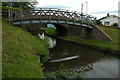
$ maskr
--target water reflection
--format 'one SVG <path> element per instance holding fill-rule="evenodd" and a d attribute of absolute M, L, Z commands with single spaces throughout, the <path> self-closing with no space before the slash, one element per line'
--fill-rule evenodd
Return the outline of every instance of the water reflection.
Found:
<path fill-rule="evenodd" d="M 118 59 L 114 56 L 110 56 L 112 55 L 105 54 L 96 50 L 91 50 L 93 49 L 88 48 L 72 43 L 71 43 L 64 41 L 60 40 L 56 40 L 56 46 L 53 48 L 52 48 L 50 52 L 51 52 L 52 56 L 51 55 L 51 59 L 50 61 L 54 60 L 58 60 L 64 58 L 71 57 L 69 56 L 74 56 L 78 55 L 80 57 L 78 58 L 77 58 L 69 60 L 62 61 L 54 63 L 49 62 L 49 61 L 44 65 L 46 73 L 47 72 L 51 72 L 60 70 L 64 70 L 65 72 L 69 72 L 66 70 L 70 69 L 70 70 L 71 75 L 75 75 L 75 74 L 80 73 L 91 72 L 88 74 L 91 74 L 99 76 L 100 73 L 96 73 L 99 72 L 96 70 L 104 68 L 106 70 L 108 70 L 107 72 L 111 71 L 112 69 L 111 67 L 109 71 L 108 69 L 109 69 L 109 65 L 110 63 L 113 68 L 114 69 L 118 64 L 114 61 Z M 117 74 L 116 71 L 118 68 L 114 71 L 113 70 L 114 74 L 118 75 Z M 99 63 L 99 66 L 95 64 L 98 63 Z M 112 60 L 113 63 L 112 64 L 110 60 Z M 102 68 L 99 67 L 103 66 L 102 67 Z M 106 74 L 106 72 L 103 73 Z M 102 63 L 104 62 L 105 64 Z M 86 77 L 85 74 L 84 76 Z M 109 74 L 111 74 L 110 72 Z M 87 77 L 89 77 L 88 75 Z M 116 64 L 113 64 L 114 63 Z M 109 78 L 109 75 L 108 76 Z"/>
<path fill-rule="evenodd" d="M 68 57 L 55 60 L 51 60 L 50 62 L 60 62 L 70 60 L 75 59 L 80 57 L 78 56 L 70 56 L 72 57 Z"/>
<path fill-rule="evenodd" d="M 48 40 L 48 44 L 50 49 L 51 48 L 55 47 L 56 43 L 56 40 L 53 38 L 49 37 Z"/>
<path fill-rule="evenodd" d="M 40 39 L 46 41 L 45 44 L 46 42 L 49 48 L 53 48 L 56 44 L 56 40 L 53 38 L 49 37 L 45 37 L 44 33 L 39 33 L 38 35 Z"/>
<path fill-rule="evenodd" d="M 93 64 L 92 63 L 88 64 L 80 66 L 67 69 L 64 69 L 58 70 L 64 72 L 65 74 L 69 74 L 69 78 L 73 78 L 80 73 L 82 73 L 90 71 L 93 69 Z"/>
<path fill-rule="evenodd" d="M 93 64 L 91 63 L 89 64 L 83 65 L 79 67 L 75 67 L 75 69 L 74 69 L 76 73 L 85 72 L 87 72 L 93 69 Z"/>
<path fill-rule="evenodd" d="M 79 66 L 72 68 L 69 69 L 71 73 L 71 75 L 79 73 L 87 72 L 93 69 L 93 64 L 91 62 L 90 64 L 86 64 L 86 65 Z M 68 69 L 66 72 L 65 70 L 63 71 L 67 73 Z"/>

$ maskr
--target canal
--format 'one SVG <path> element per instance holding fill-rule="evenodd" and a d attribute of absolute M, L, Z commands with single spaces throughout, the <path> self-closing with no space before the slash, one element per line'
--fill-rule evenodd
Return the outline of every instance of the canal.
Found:
<path fill-rule="evenodd" d="M 118 63 L 119 59 L 115 56 L 111 55 L 98 51 L 94 49 L 92 49 L 82 46 L 78 44 L 72 43 L 67 41 L 59 40 L 61 39 L 56 39 L 56 45 L 52 48 L 50 50 L 51 59 L 44 65 L 45 70 L 44 68 L 45 75 L 46 74 L 50 72 L 61 71 L 62 71 L 66 74 L 69 74 L 69 78 L 74 78 L 79 75 L 83 78 L 118 78 Z"/>

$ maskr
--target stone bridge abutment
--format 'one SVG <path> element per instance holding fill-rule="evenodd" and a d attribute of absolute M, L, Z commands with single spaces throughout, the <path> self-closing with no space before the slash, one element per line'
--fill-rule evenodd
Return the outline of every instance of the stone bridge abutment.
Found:
<path fill-rule="evenodd" d="M 55 24 L 55 26 L 58 26 L 59 25 L 59 27 L 57 27 L 58 30 L 59 31 L 59 28 L 61 32 L 63 30 L 63 31 L 65 35 L 77 35 L 77 36 L 80 36 L 80 38 L 83 38 L 83 39 L 92 39 L 92 40 L 94 39 L 94 40 L 102 40 L 102 41 L 112 41 L 112 39 L 104 32 L 98 26 L 94 26 L 94 28 L 88 28 L 86 27 L 86 28 L 81 26 L 69 25 L 69 24 Z M 63 28 L 63 29 L 60 29 L 60 28 Z"/>

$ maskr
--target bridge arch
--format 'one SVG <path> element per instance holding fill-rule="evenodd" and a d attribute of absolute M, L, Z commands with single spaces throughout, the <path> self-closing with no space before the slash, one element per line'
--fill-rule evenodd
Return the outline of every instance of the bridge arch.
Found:
<path fill-rule="evenodd" d="M 68 31 L 67 28 L 60 24 L 53 23 L 53 24 L 56 28 L 57 34 L 59 36 L 63 36 L 68 35 Z"/>
<path fill-rule="evenodd" d="M 59 33 L 62 31 L 64 31 L 63 34 L 65 34 L 65 31 L 67 35 L 69 33 L 67 32 L 72 32 L 71 28 L 74 29 L 75 25 L 77 29 L 77 27 L 82 27 L 87 28 L 87 31 L 83 30 L 83 34 L 84 32 L 90 34 L 93 39 L 102 40 L 111 41 L 112 39 L 110 37 L 97 27 L 95 23 L 96 23 L 96 17 L 86 14 L 81 13 L 76 11 L 67 10 L 59 9 L 45 8 L 41 8 L 38 10 L 10 10 L 8 11 L 9 15 L 9 20 L 8 18 L 9 22 L 10 22 L 14 25 L 20 25 L 22 26 L 24 24 L 38 24 L 47 23 L 51 23 L 56 25 Z M 73 27 L 67 27 L 64 25 L 72 25 Z M 61 24 L 65 26 L 63 27 L 58 27 L 61 26 L 57 24 Z M 70 31 L 66 32 L 66 29 Z M 58 30 L 63 29 L 60 31 Z M 92 28 L 92 32 L 91 30 Z"/>

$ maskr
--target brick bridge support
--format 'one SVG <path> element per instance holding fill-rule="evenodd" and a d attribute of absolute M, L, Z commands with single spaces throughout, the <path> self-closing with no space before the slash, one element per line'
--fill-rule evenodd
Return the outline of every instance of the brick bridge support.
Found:
<path fill-rule="evenodd" d="M 81 39 L 88 39 L 97 40 L 108 41 L 112 41 L 112 39 L 104 32 L 98 27 L 96 26 L 93 27 L 95 28 L 87 28 L 73 25 L 65 24 L 54 24 L 52 25 L 56 25 L 54 26 L 58 29 L 56 29 L 58 33 L 60 36 L 63 35 L 79 35 Z M 23 25 L 25 26 L 29 29 L 26 30 L 33 30 L 30 32 L 33 32 L 33 34 L 37 35 L 37 34 L 39 31 L 40 27 L 44 26 L 42 25 L 47 26 L 47 23 L 44 24 L 33 24 L 32 26 L 30 25 Z"/>
<path fill-rule="evenodd" d="M 74 25 L 62 24 L 61 23 L 62 27 L 65 27 L 67 31 L 67 35 L 80 35 L 81 38 L 87 39 L 91 39 L 94 40 L 92 39 L 97 40 L 108 41 L 112 41 L 112 39 L 104 32 L 98 27 L 96 26 L 93 27 L 95 28 L 91 28 L 79 27 Z"/>

